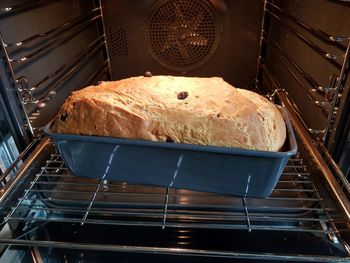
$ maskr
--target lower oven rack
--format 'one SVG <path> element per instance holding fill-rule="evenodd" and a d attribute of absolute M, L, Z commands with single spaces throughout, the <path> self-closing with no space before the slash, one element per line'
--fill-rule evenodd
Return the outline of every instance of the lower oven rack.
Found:
<path fill-rule="evenodd" d="M 197 192 L 186 190 L 144 186 L 74 177 L 65 166 L 59 154 L 54 153 L 42 168 L 18 202 L 5 219 L 5 221 L 13 220 L 27 221 L 29 212 L 35 213 L 32 220 L 48 222 L 55 221 L 84 224 L 88 223 L 134 225 L 139 224 L 162 227 L 176 227 L 245 229 L 249 231 L 254 230 L 276 230 L 305 231 L 323 234 L 334 234 L 338 231 L 332 227 L 333 220 L 329 216 L 329 210 L 325 205 L 300 158 L 291 158 L 272 196 L 264 199 L 244 198 Z"/>
<path fill-rule="evenodd" d="M 16 226 L 16 233 L 12 238 L 0 239 L 0 243 L 19 246 L 30 246 L 125 252 L 189 256 L 198 256 L 228 258 L 243 258 L 273 260 L 302 261 L 308 259 L 324 262 L 341 262 L 348 259 L 346 253 L 346 245 L 340 238 L 334 217 L 335 209 L 326 206 L 308 170 L 299 156 L 290 159 L 272 195 L 264 199 L 244 198 L 178 189 L 132 185 L 126 183 L 76 177 L 71 174 L 64 164 L 60 155 L 55 151 L 47 160 L 45 164 L 33 178 L 4 219 L 3 225 Z M 225 233 L 239 237 L 243 231 L 246 235 L 255 235 L 253 239 L 262 238 L 261 245 L 263 251 L 237 249 L 231 240 L 233 247 L 222 249 L 213 247 L 203 248 L 191 245 L 191 241 L 179 239 L 176 244 L 162 244 L 156 236 L 171 235 L 172 241 L 174 232 L 185 238 L 187 233 L 191 233 L 192 237 L 212 233 L 216 235 Z M 56 239 L 38 234 L 51 228 L 60 228 L 66 225 L 70 233 L 97 230 L 106 234 L 125 230 L 137 228 L 154 233 L 154 240 L 149 244 L 145 242 L 135 243 L 107 241 L 103 239 L 95 240 L 93 234 L 81 240 L 68 236 L 61 236 Z M 299 250 L 300 244 L 288 243 L 311 238 L 331 247 L 331 251 L 323 251 L 309 250 L 305 247 Z M 290 246 L 296 246 L 285 250 L 269 250 L 264 244 L 264 238 L 275 234 Z M 237 241 L 243 244 L 250 241 Z"/>

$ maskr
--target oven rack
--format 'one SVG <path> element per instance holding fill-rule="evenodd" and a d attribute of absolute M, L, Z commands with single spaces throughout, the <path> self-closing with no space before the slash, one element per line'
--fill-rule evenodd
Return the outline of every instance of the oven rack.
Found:
<path fill-rule="evenodd" d="M 55 151 L 44 159 L 44 165 L 25 182 L 26 186 L 12 206 L 6 208 L 7 213 L 1 225 L 13 226 L 16 230 L 10 238 L 1 238 L 0 243 L 12 246 L 29 246 L 86 250 L 143 253 L 150 254 L 192 256 L 220 258 L 240 258 L 295 261 L 300 261 L 313 259 L 319 262 L 341 262 L 348 259 L 342 253 L 318 254 L 305 250 L 288 254 L 271 251 L 271 253 L 262 253 L 249 249 L 235 252 L 235 244 L 232 248 L 219 249 L 195 248 L 191 240 L 197 232 L 203 233 L 228 231 L 227 235 L 231 237 L 246 232 L 251 236 L 269 236 L 273 230 L 278 236 L 289 238 L 316 238 L 332 245 L 337 251 L 347 251 L 340 234 L 343 222 L 337 210 L 323 199 L 317 184 L 313 181 L 312 176 L 299 155 L 290 159 L 272 195 L 266 199 L 244 198 L 179 189 L 145 186 L 87 178 L 79 178 L 72 175 L 66 167 L 60 155 Z M 155 245 L 150 237 L 151 245 L 139 240 L 133 245 L 121 241 L 117 243 L 92 238 L 78 241 L 74 239 L 75 231 L 82 231 L 88 235 L 93 229 L 105 235 L 111 231 L 117 231 L 137 233 L 139 227 L 148 232 L 154 232 L 155 240 L 160 236 L 176 234 L 182 236 L 189 235 L 189 240 L 178 240 L 178 247 L 175 249 L 164 244 Z M 52 236 L 48 241 L 45 232 L 57 228 L 64 229 L 73 235 Z M 46 142 L 45 147 L 53 148 L 52 143 Z"/>
<path fill-rule="evenodd" d="M 74 177 L 65 166 L 59 154 L 55 153 L 46 162 L 15 205 L 4 219 L 6 224 L 14 221 L 23 223 L 44 222 L 58 222 L 105 225 L 133 225 L 152 226 L 164 228 L 169 227 L 203 228 L 224 229 L 264 230 L 308 232 L 317 235 L 325 235 L 336 243 L 338 231 L 329 213 L 336 212 L 326 207 L 313 182 L 301 158 L 294 158 L 290 160 L 276 188 L 271 196 L 265 199 L 243 198 L 207 193 L 203 193 L 186 190 L 134 185 L 124 183 L 101 181 L 93 179 Z"/>

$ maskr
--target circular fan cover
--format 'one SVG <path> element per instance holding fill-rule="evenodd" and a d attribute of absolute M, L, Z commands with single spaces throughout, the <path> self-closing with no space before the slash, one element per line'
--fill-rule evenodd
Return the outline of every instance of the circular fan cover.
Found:
<path fill-rule="evenodd" d="M 215 15 L 215 10 L 208 1 L 202 0 L 162 0 L 156 2 L 152 9 L 148 18 L 147 34 L 149 38 L 148 48 L 153 56 L 159 63 L 168 68 L 178 70 L 185 71 L 193 69 L 203 64 L 211 57 L 218 45 L 219 39 L 219 34 L 220 26 Z"/>

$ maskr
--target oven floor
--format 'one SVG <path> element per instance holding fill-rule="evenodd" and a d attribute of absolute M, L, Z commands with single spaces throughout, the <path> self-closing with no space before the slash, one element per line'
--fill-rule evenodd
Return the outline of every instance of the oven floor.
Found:
<path fill-rule="evenodd" d="M 253 231 L 249 233 L 244 230 L 225 230 L 195 229 L 167 228 L 163 230 L 158 227 L 112 226 L 87 224 L 83 226 L 79 224 L 51 222 L 40 227 L 25 238 L 33 240 L 44 240 L 58 242 L 72 242 L 76 244 L 83 244 L 95 245 L 135 246 L 165 248 L 205 250 L 261 254 L 308 255 L 344 257 L 342 252 L 334 247 L 326 240 L 307 233 L 272 231 L 268 233 L 264 231 Z M 164 262 L 164 259 L 168 262 L 228 262 L 227 259 L 195 257 L 191 256 L 172 255 L 140 254 L 122 253 L 94 250 L 70 250 L 68 245 L 66 249 L 36 249 L 36 253 L 42 258 L 50 259 L 49 261 L 41 260 L 45 262 Z M 13 253 L 15 248 L 23 254 L 27 248 L 20 249 L 12 247 L 7 250 Z M 253 262 L 250 260 L 241 259 L 234 262 Z M 261 256 L 261 260 L 266 257 Z M 17 260 L 13 262 L 22 262 Z"/>
<path fill-rule="evenodd" d="M 140 254 L 132 254 L 112 252 L 108 252 L 84 251 L 86 250 L 77 251 L 58 249 L 41 248 L 36 250 L 36 254 L 33 256 L 33 250 L 24 247 L 22 248 L 12 248 L 7 250 L 0 259 L 0 263 L 34 263 L 38 262 L 45 263 L 96 263 L 100 262 L 107 263 L 105 262 L 122 263 L 165 263 L 163 262 L 172 263 L 225 263 L 231 262 L 240 263 L 251 263 L 253 262 L 266 263 L 270 262 L 279 263 L 287 262 L 284 260 L 267 260 L 259 259 L 254 261 L 251 259 L 244 259 L 236 258 L 232 259 L 216 258 L 191 257 L 175 256 L 154 255 Z M 290 263 L 311 262 L 309 261 L 287 261 Z M 315 263 L 319 261 L 311 261 Z"/>

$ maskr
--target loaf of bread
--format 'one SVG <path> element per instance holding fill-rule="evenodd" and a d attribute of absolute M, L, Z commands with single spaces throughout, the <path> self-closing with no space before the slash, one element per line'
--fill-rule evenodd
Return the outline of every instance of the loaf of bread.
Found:
<path fill-rule="evenodd" d="M 57 119 L 53 126 L 53 131 L 60 133 L 106 136 L 168 142 L 243 148 L 248 149 L 274 151 L 280 150 L 286 139 L 286 129 L 283 117 L 275 105 L 263 97 L 251 91 L 235 88 L 219 77 L 205 78 L 162 76 L 153 76 L 151 77 L 135 77 L 117 81 L 105 82 L 95 86 L 91 86 L 75 92 L 69 97 L 61 108 Z"/>

